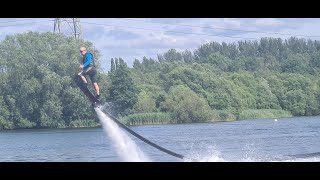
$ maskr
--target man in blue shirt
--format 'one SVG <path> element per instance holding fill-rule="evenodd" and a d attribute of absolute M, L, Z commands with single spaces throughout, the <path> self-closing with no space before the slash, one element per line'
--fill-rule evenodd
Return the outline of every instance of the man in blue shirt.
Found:
<path fill-rule="evenodd" d="M 100 99 L 100 94 L 99 87 L 95 79 L 95 77 L 97 72 L 95 67 L 94 66 L 94 62 L 93 55 L 87 51 L 85 47 L 80 47 L 80 52 L 83 57 L 82 62 L 82 64 L 80 64 L 79 68 L 83 70 L 77 75 L 80 75 L 85 84 L 86 85 L 87 85 L 87 81 L 85 77 L 87 75 L 89 75 L 90 79 L 94 86 L 95 91 L 96 91 L 97 96 L 96 97 L 99 101 Z"/>

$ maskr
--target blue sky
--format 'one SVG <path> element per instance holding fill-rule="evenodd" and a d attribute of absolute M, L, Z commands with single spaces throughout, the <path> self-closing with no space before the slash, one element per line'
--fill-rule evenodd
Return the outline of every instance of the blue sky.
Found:
<path fill-rule="evenodd" d="M 301 38 L 316 40 L 320 40 L 320 18 L 136 18 L 79 18 L 83 33 L 83 38 L 94 43 L 95 47 L 102 53 L 101 61 L 103 69 L 107 72 L 110 68 L 110 59 L 114 57 L 122 57 L 128 65 L 132 66 L 134 59 L 142 60 L 143 56 L 150 58 L 157 59 L 157 54 L 161 54 L 174 47 L 178 51 L 188 50 L 192 51 L 201 45 L 212 41 L 229 43 L 244 40 L 257 40 L 263 37 L 278 37 L 285 39 L 294 36 Z M 0 18 L 0 42 L 4 39 L 6 35 L 11 35 L 30 31 L 45 32 L 49 31 L 53 32 L 54 23 L 53 22 L 54 18 Z M 67 23 L 63 23 L 62 30 L 67 34 L 71 34 L 71 30 Z"/>

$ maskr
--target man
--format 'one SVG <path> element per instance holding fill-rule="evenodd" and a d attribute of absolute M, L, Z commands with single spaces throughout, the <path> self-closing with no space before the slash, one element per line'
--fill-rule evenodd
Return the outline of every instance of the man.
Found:
<path fill-rule="evenodd" d="M 89 75 L 91 81 L 93 85 L 97 95 L 96 97 L 99 101 L 100 99 L 100 94 L 99 87 L 95 79 L 95 77 L 97 72 L 95 67 L 94 66 L 94 62 L 93 55 L 87 51 L 85 47 L 80 47 L 80 52 L 83 57 L 82 62 L 82 64 L 80 64 L 79 68 L 83 70 L 77 75 L 80 75 L 85 84 L 86 85 L 87 85 L 87 81 L 85 77 L 87 75 Z"/>

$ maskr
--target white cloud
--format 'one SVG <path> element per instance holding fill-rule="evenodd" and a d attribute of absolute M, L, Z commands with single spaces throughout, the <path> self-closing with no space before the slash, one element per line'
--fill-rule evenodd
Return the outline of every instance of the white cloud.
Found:
<path fill-rule="evenodd" d="M 277 26 L 282 25 L 282 22 L 280 20 L 272 18 L 263 18 L 261 19 L 257 19 L 255 23 L 257 26 Z"/>
<path fill-rule="evenodd" d="M 237 29 L 239 29 L 241 25 L 241 19 L 234 19 L 228 18 L 224 18 L 223 21 L 223 26 L 227 27 L 231 27 Z"/>
<path fill-rule="evenodd" d="M 163 33 L 165 32 L 160 32 L 162 33 L 151 33 L 151 40 L 166 41 L 170 43 L 175 43 L 177 42 L 177 38 L 175 38 L 172 36 L 170 36 Z"/>

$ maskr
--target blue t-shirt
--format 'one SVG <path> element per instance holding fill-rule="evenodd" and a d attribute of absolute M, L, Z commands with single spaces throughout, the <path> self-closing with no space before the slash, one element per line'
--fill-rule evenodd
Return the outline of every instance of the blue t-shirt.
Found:
<path fill-rule="evenodd" d="M 87 61 L 83 64 L 84 68 L 90 64 L 92 64 L 91 61 L 92 61 L 92 57 L 91 53 L 86 53 L 84 57 L 86 60 Z"/>

